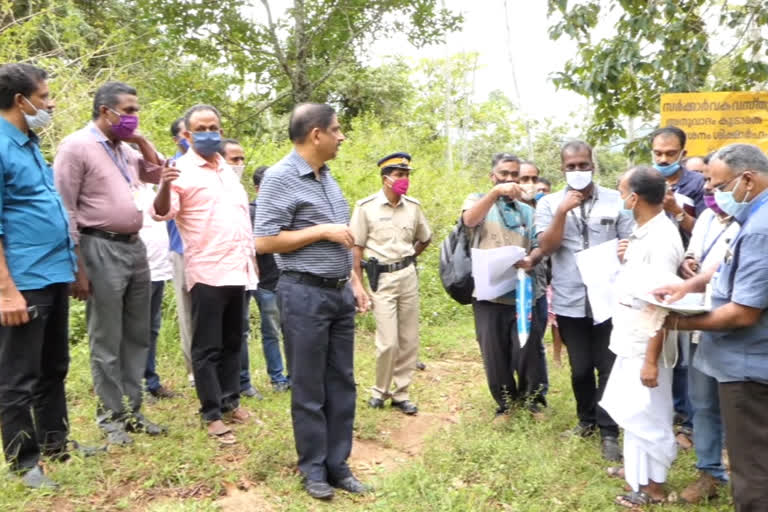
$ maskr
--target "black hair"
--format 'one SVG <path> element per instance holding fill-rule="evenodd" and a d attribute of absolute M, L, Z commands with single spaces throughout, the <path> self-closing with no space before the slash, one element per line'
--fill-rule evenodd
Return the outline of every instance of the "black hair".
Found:
<path fill-rule="evenodd" d="M 107 82 L 98 89 L 95 94 L 93 104 L 92 119 L 95 120 L 100 116 L 99 108 L 103 105 L 113 109 L 116 108 L 119 102 L 119 96 L 124 94 L 136 96 L 137 92 L 136 89 L 122 82 Z"/>
<path fill-rule="evenodd" d="M 322 130 L 327 130 L 330 126 L 336 113 L 332 107 L 326 104 L 310 103 L 303 103 L 296 106 L 292 111 L 289 122 L 289 139 L 295 143 L 302 143 L 313 129 L 318 128 Z"/>
<path fill-rule="evenodd" d="M 265 174 L 269 167 L 263 165 L 256 168 L 254 172 L 252 177 L 254 186 L 259 187 L 262 180 Z"/>
<path fill-rule="evenodd" d="M 240 145 L 239 141 L 235 139 L 231 138 L 225 138 L 221 140 L 218 151 L 222 156 L 226 156 L 225 155 L 226 146 L 232 144 L 236 145 Z"/>
<path fill-rule="evenodd" d="M 203 104 L 198 104 L 189 108 L 185 113 L 183 117 L 185 128 L 189 131 L 191 131 L 190 125 L 190 121 L 193 114 L 197 112 L 208 111 L 213 112 L 216 116 L 220 123 L 221 121 L 221 117 L 220 113 L 217 108 L 211 105 Z"/>
<path fill-rule="evenodd" d="M 171 125 L 170 130 L 172 137 L 176 137 L 180 135 L 179 134 L 181 130 L 181 126 L 184 121 L 184 117 L 180 117 L 174 121 Z"/>
<path fill-rule="evenodd" d="M 713 156 L 716 154 L 716 151 L 712 151 L 705 156 L 703 158 L 704 163 L 708 165 Z"/>
<path fill-rule="evenodd" d="M 538 179 L 538 183 L 542 183 L 544 184 L 551 189 L 552 185 L 551 181 L 543 177 L 539 177 Z"/>
<path fill-rule="evenodd" d="M 39 83 L 47 78 L 47 72 L 35 66 L 24 63 L 14 63 L 0 66 L 0 110 L 7 110 L 11 108 L 16 94 L 21 94 L 27 98 L 39 88 Z"/>
<path fill-rule="evenodd" d="M 654 131 L 650 134 L 650 139 L 651 145 L 655 139 L 660 136 L 673 136 L 677 138 L 680 142 L 681 148 L 685 148 L 686 143 L 687 139 L 686 133 L 681 129 L 677 127 L 673 126 L 669 126 L 661 128 Z"/>
<path fill-rule="evenodd" d="M 574 153 L 582 151 L 587 151 L 591 160 L 593 155 L 592 152 L 592 147 L 587 143 L 581 140 L 574 140 L 566 142 L 561 148 L 560 155 L 562 161 L 566 153 Z"/>
<path fill-rule="evenodd" d="M 645 166 L 638 166 L 631 168 L 628 172 L 627 184 L 630 191 L 635 193 L 650 205 L 661 205 L 664 201 L 666 190 L 666 180 L 660 172 L 653 168 Z"/>
<path fill-rule="evenodd" d="M 532 161 L 530 160 L 523 160 L 522 162 L 521 160 L 521 165 L 528 165 L 533 166 L 536 170 L 538 175 L 539 174 L 541 173 L 541 171 L 537 165 Z"/>
<path fill-rule="evenodd" d="M 511 153 L 503 152 L 493 154 L 491 162 L 491 169 L 493 170 L 499 163 L 506 162 L 514 162 L 520 164 L 522 163 L 521 159 L 515 155 Z"/>

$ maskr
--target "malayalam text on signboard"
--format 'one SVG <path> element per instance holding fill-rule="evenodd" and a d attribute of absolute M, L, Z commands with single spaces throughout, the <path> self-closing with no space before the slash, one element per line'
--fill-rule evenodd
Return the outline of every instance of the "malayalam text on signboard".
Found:
<path fill-rule="evenodd" d="M 703 156 L 726 145 L 734 143 L 746 143 L 758 145 L 764 151 L 768 151 L 768 91 L 764 92 L 709 92 L 687 93 L 669 93 L 661 95 L 661 126 L 675 126 L 684 130 L 688 137 L 687 150 L 688 156 Z"/>

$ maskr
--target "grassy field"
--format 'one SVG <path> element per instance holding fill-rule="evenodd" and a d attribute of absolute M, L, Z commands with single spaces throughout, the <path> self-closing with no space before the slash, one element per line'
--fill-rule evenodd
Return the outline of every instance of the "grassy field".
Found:
<path fill-rule="evenodd" d="M 487 390 L 470 319 L 464 312 L 449 320 L 424 327 L 422 338 L 422 359 L 428 364 L 427 372 L 417 373 L 411 394 L 422 410 L 417 417 L 407 417 L 389 410 L 371 410 L 365 406 L 373 376 L 374 350 L 368 321 L 363 321 L 357 344 L 356 373 L 359 388 L 355 443 L 351 463 L 358 477 L 375 486 L 377 492 L 361 498 L 339 493 L 331 503 L 322 503 L 305 496 L 296 473 L 288 394 L 275 394 L 270 391 L 258 342 L 251 343 L 254 384 L 265 392 L 265 401 L 245 400 L 245 406 L 254 411 L 257 419 L 252 425 L 237 427 L 239 445 L 221 449 L 207 438 L 198 418 L 194 391 L 186 383 L 171 310 L 167 312 L 159 350 L 159 370 L 165 382 L 183 395 L 170 401 L 146 403 L 147 416 L 170 427 L 169 436 L 157 439 L 137 436 L 134 446 L 114 449 L 100 457 L 48 464 L 47 471 L 63 485 L 56 494 L 28 493 L 14 479 L 0 479 L 0 510 L 69 510 L 188 511 L 277 511 L 334 510 L 425 511 L 606 511 L 618 509 L 611 503 L 623 483 L 606 476 L 597 440 L 560 440 L 559 433 L 574 424 L 574 405 L 566 368 L 551 367 L 550 408 L 541 422 L 520 411 L 503 422 L 493 422 L 494 405 Z M 101 442 L 94 420 L 94 401 L 85 343 L 72 347 L 72 364 L 68 384 L 72 437 L 84 443 Z M 670 488 L 679 492 L 695 475 L 693 453 L 682 453 L 672 471 Z M 727 496 L 695 510 L 724 511 L 731 509 Z M 655 509 L 683 511 L 694 508 L 666 505 Z"/>

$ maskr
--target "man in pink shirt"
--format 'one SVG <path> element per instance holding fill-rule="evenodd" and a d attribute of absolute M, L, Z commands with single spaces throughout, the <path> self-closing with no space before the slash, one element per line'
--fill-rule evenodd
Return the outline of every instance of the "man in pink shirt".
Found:
<path fill-rule="evenodd" d="M 142 401 L 142 382 L 148 355 L 150 334 L 150 274 L 145 247 L 138 235 L 143 223 L 143 215 L 138 199 L 141 182 L 158 182 L 161 174 L 161 163 L 152 145 L 142 136 L 137 134 L 139 104 L 136 89 L 119 82 L 108 82 L 95 93 L 91 123 L 65 138 L 60 144 L 53 164 L 55 183 L 70 218 L 69 227 L 79 262 L 72 295 L 88 302 L 86 311 L 90 348 L 90 359 L 95 391 L 99 400 L 97 419 L 110 444 L 126 445 L 133 441 L 128 432 L 140 432 L 155 436 L 164 433 L 166 429 L 147 420 L 140 412 Z M 140 153 L 131 148 L 128 143 L 136 144 Z M 130 406 L 126 411 L 125 396 Z"/>
<path fill-rule="evenodd" d="M 233 423 L 245 423 L 251 415 L 239 405 L 239 376 L 243 326 L 243 312 L 246 288 L 255 284 L 256 277 L 247 194 L 238 177 L 218 152 L 221 142 L 221 124 L 218 109 L 208 105 L 195 105 L 185 115 L 183 136 L 190 142 L 191 149 L 175 162 L 176 168 L 164 168 L 162 182 L 154 203 L 154 219 L 159 220 L 175 219 L 183 242 L 187 284 L 190 290 L 193 329 L 192 354 L 196 390 L 201 404 L 201 414 L 208 427 L 208 433 L 222 444 L 234 444 L 236 440 L 233 433 L 223 420 Z"/>

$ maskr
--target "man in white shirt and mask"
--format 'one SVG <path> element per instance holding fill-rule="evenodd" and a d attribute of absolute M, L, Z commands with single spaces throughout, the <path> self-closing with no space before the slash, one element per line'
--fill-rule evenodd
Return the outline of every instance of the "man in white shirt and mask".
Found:
<path fill-rule="evenodd" d="M 587 298 L 586 289 L 576 263 L 575 253 L 614 239 L 623 239 L 629 236 L 633 222 L 631 217 L 623 212 L 619 192 L 594 184 L 594 164 L 591 147 L 583 141 L 570 141 L 561 148 L 561 167 L 568 185 L 566 189 L 543 197 L 537 204 L 535 222 L 539 246 L 545 255 L 551 255 L 552 266 L 553 308 L 563 341 L 566 346 L 570 362 L 572 386 L 577 405 L 578 425 L 567 433 L 583 437 L 591 436 L 599 429 L 602 439 L 602 453 L 604 458 L 615 461 L 621 458 L 618 441 L 618 426 L 598 404 L 606 385 L 615 358 L 608 348 L 612 324 L 610 319 L 596 324 L 593 319 L 592 309 Z"/>

